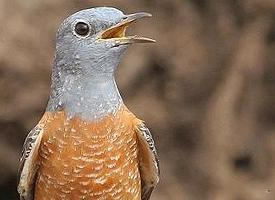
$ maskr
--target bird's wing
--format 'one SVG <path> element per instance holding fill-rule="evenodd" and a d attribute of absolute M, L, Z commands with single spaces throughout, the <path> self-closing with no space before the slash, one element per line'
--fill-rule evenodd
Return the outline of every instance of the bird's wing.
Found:
<path fill-rule="evenodd" d="M 141 188 L 142 186 L 141 196 L 142 200 L 149 200 L 152 192 L 153 190 L 156 186 L 159 180 L 159 176 L 160 174 L 158 157 L 156 149 L 152 135 L 149 130 L 143 122 L 140 122 L 136 128 L 137 132 L 138 143 L 139 153 L 138 158 L 139 156 L 139 166 L 141 178 Z"/>
<path fill-rule="evenodd" d="M 23 147 L 22 156 L 20 160 L 19 171 L 18 176 L 19 174 L 18 185 L 18 192 L 20 196 L 20 200 L 33 200 L 34 185 L 35 183 L 38 166 L 38 151 L 40 146 L 41 140 L 43 133 L 43 123 L 40 122 L 28 135 L 25 140 Z"/>

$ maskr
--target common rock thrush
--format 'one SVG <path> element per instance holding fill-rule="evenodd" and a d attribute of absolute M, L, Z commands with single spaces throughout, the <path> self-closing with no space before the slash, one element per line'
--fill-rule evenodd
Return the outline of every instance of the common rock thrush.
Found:
<path fill-rule="evenodd" d="M 125 36 L 126 28 L 138 19 L 152 16 L 145 12 L 127 15 L 114 8 L 100 7 L 80 11 L 70 16 L 63 22 L 58 31 L 54 67 L 53 65 L 51 92 L 45 114 L 36 126 L 28 135 L 24 144 L 22 157 L 20 162 L 18 190 L 21 200 L 78 200 L 82 199 L 91 200 L 148 200 L 159 179 L 159 171 L 157 155 L 152 135 L 142 120 L 140 120 L 126 108 L 118 91 L 114 76 L 122 55 L 131 43 L 140 43 L 155 42 L 151 39 L 137 36 Z"/>

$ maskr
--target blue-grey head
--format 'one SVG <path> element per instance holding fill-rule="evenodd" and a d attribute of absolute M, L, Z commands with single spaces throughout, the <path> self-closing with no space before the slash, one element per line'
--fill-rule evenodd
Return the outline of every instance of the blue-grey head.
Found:
<path fill-rule="evenodd" d="M 115 82 L 114 75 L 121 58 L 128 46 L 134 43 L 147 43 L 156 42 L 152 39 L 138 36 L 126 36 L 126 31 L 127 27 L 140 18 L 149 17 L 152 15 L 144 12 L 126 15 L 118 9 L 107 7 L 99 7 L 79 11 L 65 19 L 59 28 L 57 35 L 55 61 L 52 74 L 52 90 L 47 110 L 52 111 L 63 109 L 67 110 L 70 116 L 78 115 L 87 119 L 97 119 L 111 113 L 115 113 L 122 102 Z"/>

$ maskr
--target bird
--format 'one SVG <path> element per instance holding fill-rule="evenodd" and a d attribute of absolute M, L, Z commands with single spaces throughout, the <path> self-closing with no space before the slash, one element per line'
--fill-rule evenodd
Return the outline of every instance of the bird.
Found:
<path fill-rule="evenodd" d="M 160 175 L 158 155 L 153 137 L 144 121 L 136 117 L 125 105 L 118 89 L 116 82 L 115 75 L 122 56 L 128 47 L 135 43 L 154 43 L 155 40 L 137 35 L 131 36 L 126 35 L 126 31 L 129 26 L 141 18 L 151 17 L 150 13 L 142 12 L 127 15 L 118 9 L 111 7 L 97 7 L 80 10 L 64 20 L 57 31 L 55 56 L 52 70 L 50 94 L 46 109 L 41 119 L 34 128 L 30 131 L 25 140 L 19 166 L 18 181 L 17 189 L 21 200 L 76 200 L 80 199 L 93 200 L 149 200 L 154 189 L 158 184 Z"/>

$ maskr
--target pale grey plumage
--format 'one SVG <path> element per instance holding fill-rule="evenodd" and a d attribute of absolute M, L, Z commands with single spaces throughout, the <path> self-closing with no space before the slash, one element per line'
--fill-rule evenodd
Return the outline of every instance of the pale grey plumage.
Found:
<path fill-rule="evenodd" d="M 72 115 L 80 115 L 86 119 L 96 119 L 116 110 L 122 102 L 121 98 L 114 80 L 114 74 L 123 53 L 127 49 L 127 45 L 117 46 L 115 41 L 102 42 L 98 42 L 97 38 L 102 31 L 111 26 L 118 23 L 126 17 L 122 12 L 114 8 L 100 7 L 80 11 L 72 15 L 65 20 L 60 27 L 57 34 L 55 61 L 52 76 L 52 90 L 47 110 L 52 111 L 64 108 Z M 75 34 L 73 26 L 78 22 L 85 22 L 90 25 L 91 33 L 86 37 L 80 37 Z M 84 101 L 89 103 L 89 109 L 81 105 Z M 84 95 L 84 100 L 80 99 Z"/>

